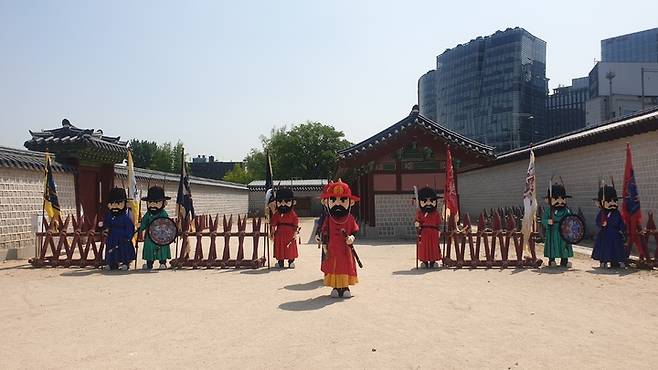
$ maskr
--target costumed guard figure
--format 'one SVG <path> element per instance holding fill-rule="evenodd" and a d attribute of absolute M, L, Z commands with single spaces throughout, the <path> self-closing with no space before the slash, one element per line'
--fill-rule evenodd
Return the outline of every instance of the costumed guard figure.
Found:
<path fill-rule="evenodd" d="M 595 243 L 592 254 L 592 259 L 600 261 L 600 268 L 606 268 L 609 262 L 611 267 L 617 265 L 622 268 L 625 268 L 625 263 L 627 258 L 627 254 L 624 245 L 625 239 L 626 227 L 618 210 L 616 189 L 612 186 L 605 185 L 599 189 L 596 200 L 600 209 L 596 219 L 596 224 L 600 229 L 595 239 Z"/>
<path fill-rule="evenodd" d="M 274 236 L 274 257 L 277 261 L 278 267 L 284 268 L 284 262 L 287 258 L 289 268 L 295 268 L 295 260 L 298 256 L 298 250 L 297 241 L 299 224 L 299 220 L 294 208 L 296 201 L 292 190 L 288 188 L 281 188 L 276 191 L 275 199 L 276 205 L 276 211 L 272 216 L 270 221 Z"/>
<path fill-rule="evenodd" d="M 433 268 L 438 267 L 438 262 L 441 258 L 441 254 L 439 245 L 440 235 L 439 227 L 442 221 L 440 213 L 437 210 L 439 196 L 435 190 L 429 187 L 424 187 L 418 191 L 418 209 L 415 220 L 415 226 L 419 231 L 419 239 L 417 245 L 417 254 L 423 268 Z"/>
<path fill-rule="evenodd" d="M 345 298 L 351 297 L 349 286 L 358 283 L 358 279 L 356 270 L 355 253 L 353 249 L 353 244 L 355 240 L 354 233 L 358 232 L 359 227 L 354 218 L 350 213 L 351 208 L 359 198 L 353 195 L 349 186 L 339 179 L 337 182 L 331 183 L 321 197 L 326 203 L 329 213 L 324 222 L 321 233 L 328 247 L 327 254 L 321 265 L 321 269 L 324 273 L 324 285 L 332 287 L 331 297 L 336 298 L 340 297 Z"/>
<path fill-rule="evenodd" d="M 570 268 L 571 264 L 567 259 L 573 256 L 573 247 L 560 236 L 560 221 L 566 216 L 572 214 L 566 203 L 566 199 L 572 197 L 566 194 L 566 190 L 564 186 L 560 184 L 552 184 L 545 198 L 549 206 L 544 212 L 541 221 L 546 231 L 544 246 L 544 257 L 549 258 L 549 267 L 557 267 L 556 258 L 560 258 L 560 266 Z"/>
<path fill-rule="evenodd" d="M 109 212 L 105 217 L 103 222 L 99 222 L 99 226 L 109 229 L 106 241 L 105 257 L 106 269 L 115 270 L 119 269 L 124 270 L 128 270 L 130 264 L 136 257 L 135 249 L 132 243 L 132 238 L 135 232 L 135 228 L 131 218 L 127 211 L 127 197 L 124 188 L 113 188 L 110 192 L 108 198 L 107 205 Z"/>
<path fill-rule="evenodd" d="M 164 189 L 159 186 L 153 186 L 148 189 L 147 197 L 141 199 L 147 202 L 147 208 L 148 212 L 143 216 L 140 227 L 140 231 L 147 230 L 152 221 L 158 218 L 169 218 L 168 214 L 165 209 L 167 202 L 171 198 L 165 195 Z M 159 261 L 159 269 L 167 269 L 166 261 L 171 258 L 170 245 L 157 245 L 149 236 L 147 232 L 144 239 L 142 257 L 146 262 L 142 268 L 149 270 L 153 268 L 155 259 Z"/>

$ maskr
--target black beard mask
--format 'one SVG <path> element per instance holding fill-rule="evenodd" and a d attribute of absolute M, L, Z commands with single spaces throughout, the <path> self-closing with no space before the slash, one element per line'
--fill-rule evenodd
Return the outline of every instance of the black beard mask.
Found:
<path fill-rule="evenodd" d="M 118 216 L 124 214 L 126 210 L 125 206 L 124 208 L 116 209 L 117 208 L 110 209 L 110 213 L 114 216 Z"/>
<path fill-rule="evenodd" d="M 154 215 L 160 212 L 161 208 L 153 207 L 149 207 L 148 209 L 149 213 L 152 213 L 150 214 Z"/>
<path fill-rule="evenodd" d="M 340 205 L 335 205 L 329 211 L 332 216 L 337 217 L 341 217 L 346 216 L 349 212 L 347 209 Z"/>
<path fill-rule="evenodd" d="M 562 209 L 566 207 L 566 203 L 557 203 L 553 205 L 553 208 L 557 209 L 559 209 L 557 210 Z"/>
<path fill-rule="evenodd" d="M 278 212 L 283 214 L 288 213 L 291 209 L 291 207 L 287 206 L 281 206 L 277 207 Z"/>
<path fill-rule="evenodd" d="M 429 213 L 432 212 L 436 211 L 436 206 L 429 205 L 425 205 L 427 206 L 421 207 L 422 211 Z"/>

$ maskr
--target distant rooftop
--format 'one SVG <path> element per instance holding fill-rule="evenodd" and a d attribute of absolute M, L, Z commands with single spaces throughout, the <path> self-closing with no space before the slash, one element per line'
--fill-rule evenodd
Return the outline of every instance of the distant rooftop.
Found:
<path fill-rule="evenodd" d="M 323 189 L 324 185 L 328 183 L 328 180 L 324 179 L 297 179 L 293 180 L 287 179 L 289 180 L 273 180 L 275 188 L 278 187 L 283 187 L 290 188 L 294 191 L 320 191 Z M 247 186 L 250 191 L 265 191 L 265 180 L 256 180 L 251 182 Z"/>

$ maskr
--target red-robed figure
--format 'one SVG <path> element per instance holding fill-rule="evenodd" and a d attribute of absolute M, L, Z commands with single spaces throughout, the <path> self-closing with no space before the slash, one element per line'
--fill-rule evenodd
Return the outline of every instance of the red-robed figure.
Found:
<path fill-rule="evenodd" d="M 439 196 L 435 190 L 429 187 L 424 187 L 418 191 L 418 204 L 419 208 L 416 214 L 415 225 L 419 232 L 419 239 L 417 243 L 417 254 L 423 268 L 433 268 L 438 267 L 438 261 L 442 258 L 439 246 L 441 217 L 437 210 L 438 200 Z"/>
<path fill-rule="evenodd" d="M 279 267 L 284 268 L 284 260 L 288 259 L 289 268 L 295 268 L 294 262 L 298 255 L 297 239 L 298 235 L 299 220 L 293 206 L 296 204 L 292 190 L 287 188 L 283 188 L 276 191 L 275 202 L 276 200 L 276 212 L 272 217 L 270 222 L 274 235 L 274 257 L 277 261 Z"/>
<path fill-rule="evenodd" d="M 350 213 L 351 208 L 359 198 L 353 195 L 349 186 L 340 180 L 330 184 L 320 198 L 326 201 L 329 214 L 325 219 L 321 229 L 322 237 L 328 246 L 328 253 L 321 265 L 321 270 L 324 274 L 324 285 L 332 287 L 331 296 L 335 298 L 347 298 L 351 297 L 349 286 L 358 283 L 355 258 L 352 251 L 353 244 L 355 239 L 353 234 L 359 231 L 359 227 L 354 218 Z"/>

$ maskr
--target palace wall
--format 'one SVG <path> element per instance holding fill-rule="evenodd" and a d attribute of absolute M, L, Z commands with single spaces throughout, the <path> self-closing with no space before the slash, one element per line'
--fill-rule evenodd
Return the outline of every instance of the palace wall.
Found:
<path fill-rule="evenodd" d="M 555 175 L 555 180 L 562 176 L 568 195 L 574 197 L 567 200 L 568 205 L 575 213 L 580 207 L 586 219 L 588 234 L 596 231 L 594 220 L 598 211 L 592 199 L 597 195 L 599 179 L 605 177 L 606 183 L 610 185 L 610 175 L 614 178 L 618 196 L 622 196 L 625 161 L 626 159 L 626 141 L 631 143 L 635 176 L 639 193 L 644 225 L 647 220 L 647 211 L 658 211 L 658 131 L 654 131 L 596 144 L 584 146 L 536 157 L 536 170 L 537 200 L 541 204 L 544 200 L 551 176 Z M 518 161 L 484 168 L 460 174 L 458 180 L 462 212 L 469 212 L 472 218 L 484 209 L 516 205 L 522 206 L 525 181 L 529 158 Z"/>
<path fill-rule="evenodd" d="M 21 259 L 33 257 L 35 248 L 35 225 L 37 218 L 41 216 L 43 201 L 44 177 L 43 170 L 4 166 L 0 166 L 0 260 L 11 259 Z M 247 214 L 249 206 L 249 193 L 246 186 L 218 181 L 194 178 L 191 182 L 192 192 L 196 214 L 220 214 Z M 138 188 L 146 196 L 148 185 L 164 184 L 166 195 L 172 197 L 166 208 L 171 217 L 175 216 L 176 200 L 179 176 L 175 174 L 166 174 L 153 171 L 136 169 Z M 55 171 L 54 176 L 63 217 L 75 214 L 75 200 L 74 177 L 73 172 L 61 172 Z M 117 166 L 114 185 L 123 187 L 127 182 L 124 171 Z M 145 210 L 145 203 L 142 203 L 143 211 Z"/>

